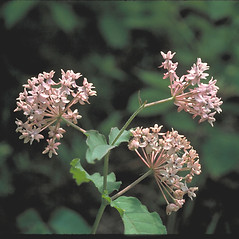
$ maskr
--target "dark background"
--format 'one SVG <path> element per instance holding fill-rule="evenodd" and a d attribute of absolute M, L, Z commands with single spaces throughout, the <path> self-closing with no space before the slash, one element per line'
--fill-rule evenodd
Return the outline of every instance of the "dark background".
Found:
<path fill-rule="evenodd" d="M 144 110 L 130 126 L 151 126 L 156 123 L 164 125 L 164 130 L 173 128 L 185 135 L 199 154 L 202 167 L 202 174 L 194 178 L 193 184 L 200 187 L 194 202 L 187 198 L 184 207 L 169 217 L 165 215 L 165 203 L 159 189 L 152 178 L 148 178 L 125 195 L 136 196 L 149 210 L 158 212 L 169 233 L 238 233 L 239 229 L 238 203 L 239 175 L 239 138 L 238 134 L 239 104 L 239 3 L 231 1 L 193 1 L 189 2 L 181 1 L 170 2 L 152 1 L 148 2 L 136 1 L 101 2 L 67 1 L 11 1 L 0 5 L 0 67 L 1 71 L 0 104 L 1 129 L 0 140 L 0 233 L 66 233 L 62 228 L 67 225 L 68 233 L 80 233 L 79 225 L 83 217 L 86 224 L 92 225 L 100 203 L 100 195 L 92 184 L 76 185 L 69 172 L 70 162 L 73 158 L 84 158 L 86 148 L 85 138 L 73 129 L 68 128 L 59 150 L 59 155 L 50 159 L 41 153 L 45 146 L 45 142 L 35 143 L 31 146 L 18 139 L 19 135 L 16 131 L 15 118 L 24 119 L 21 113 L 13 113 L 18 95 L 27 79 L 41 72 L 56 70 L 55 80 L 60 76 L 60 69 L 80 72 L 96 86 L 98 96 L 90 99 L 91 104 L 78 107 L 83 117 L 78 124 L 85 129 L 96 129 L 107 135 L 113 126 L 121 127 L 131 114 L 138 107 L 137 96 L 139 89 L 143 100 L 153 101 L 169 97 L 168 81 L 162 79 L 163 70 L 157 68 L 162 62 L 160 51 L 176 51 L 175 59 L 179 64 L 177 72 L 179 76 L 186 73 L 198 57 L 210 65 L 209 74 L 218 80 L 219 94 L 223 101 L 221 114 L 216 116 L 217 120 L 213 128 L 206 122 L 200 124 L 188 114 L 184 112 L 177 113 L 177 108 L 172 103 Z M 117 179 L 123 182 L 122 187 L 126 186 L 147 170 L 134 153 L 129 151 L 125 143 L 111 153 L 110 170 L 115 172 Z M 101 221 L 98 233 L 123 233 L 123 225 L 116 209 L 108 208 Z M 91 173 L 102 169 L 102 161 L 94 165 L 83 165 Z"/>

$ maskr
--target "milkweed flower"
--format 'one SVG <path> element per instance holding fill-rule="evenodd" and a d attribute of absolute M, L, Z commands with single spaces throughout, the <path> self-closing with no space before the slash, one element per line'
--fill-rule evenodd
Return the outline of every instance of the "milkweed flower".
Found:
<path fill-rule="evenodd" d="M 172 58 L 177 53 L 171 53 L 171 50 L 166 53 L 160 52 L 165 61 L 158 67 L 162 67 L 168 71 L 164 75 L 163 79 L 170 78 L 170 84 L 171 94 L 174 98 L 174 104 L 178 106 L 178 111 L 183 110 L 193 115 L 193 118 L 200 116 L 199 124 L 200 123 L 207 120 L 213 127 L 213 122 L 215 122 L 214 114 L 219 113 L 223 110 L 220 107 L 223 103 L 220 98 L 217 97 L 217 93 L 219 88 L 216 85 L 217 80 L 211 78 L 208 83 L 202 83 L 201 80 L 206 80 L 209 74 L 204 72 L 209 69 L 209 66 L 201 61 L 201 58 L 198 58 L 196 63 L 194 63 L 190 71 L 189 69 L 188 74 L 178 77 L 176 71 L 178 65 L 177 61 L 176 63 L 172 62 Z"/>
<path fill-rule="evenodd" d="M 48 144 L 43 153 L 47 153 L 51 159 L 53 153 L 57 155 L 57 149 L 60 144 L 59 140 L 62 138 L 65 131 L 61 126 L 62 119 L 66 119 L 68 121 L 76 125 L 78 120 L 82 117 L 76 109 L 72 111 L 71 107 L 79 102 L 82 105 L 89 102 L 89 96 L 96 96 L 96 91 L 92 90 L 95 88 L 92 83 L 88 83 L 87 78 L 83 78 L 83 85 L 79 86 L 77 83 L 78 79 L 82 76 L 81 73 L 74 73 L 71 69 L 65 72 L 61 69 L 61 77 L 57 83 L 53 79 L 55 71 L 39 73 L 37 77 L 33 77 L 26 82 L 28 83 L 23 85 L 23 92 L 19 93 L 19 97 L 17 99 L 17 108 L 13 111 L 22 111 L 26 118 L 27 118 L 25 122 L 18 119 L 16 121 L 17 127 L 16 132 L 21 133 L 20 139 L 24 139 L 24 143 L 28 143 L 32 144 L 34 140 L 39 141 L 44 138 L 42 131 L 48 128 L 48 137 L 47 142 Z"/>
<path fill-rule="evenodd" d="M 133 136 L 128 145 L 129 149 L 136 152 L 139 157 L 147 167 L 153 170 L 154 177 L 160 189 L 167 204 L 166 212 L 169 216 L 174 211 L 178 211 L 183 205 L 185 201 L 184 196 L 186 193 L 191 200 L 196 196 L 195 191 L 197 191 L 199 187 L 188 187 L 187 183 L 191 183 L 194 175 L 199 175 L 201 172 L 201 167 L 197 153 L 190 144 L 190 143 L 184 136 L 179 134 L 176 130 L 168 131 L 162 134 L 161 130 L 162 126 L 155 124 L 154 127 L 147 128 L 139 127 L 131 131 Z M 169 202 L 168 198 L 170 198 L 172 202 Z"/>

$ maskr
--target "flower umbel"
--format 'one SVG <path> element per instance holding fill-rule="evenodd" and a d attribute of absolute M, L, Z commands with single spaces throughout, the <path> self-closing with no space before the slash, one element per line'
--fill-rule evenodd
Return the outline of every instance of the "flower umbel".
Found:
<path fill-rule="evenodd" d="M 25 122 L 17 119 L 16 123 L 18 127 L 17 127 L 16 131 L 21 133 L 20 139 L 24 139 L 24 143 L 32 143 L 34 140 L 39 141 L 45 137 L 40 133 L 47 128 L 49 129 L 48 133 L 49 139 L 47 139 L 48 145 L 42 153 L 48 153 L 51 158 L 53 153 L 57 155 L 56 151 L 60 144 L 59 140 L 63 137 L 64 129 L 60 127 L 61 120 L 65 119 L 74 124 L 77 124 L 77 120 L 82 117 L 76 109 L 72 111 L 71 107 L 78 102 L 82 105 L 86 102 L 89 103 L 89 96 L 95 96 L 96 94 L 92 83 L 88 83 L 86 78 L 83 79 L 83 85 L 79 86 L 76 81 L 82 76 L 80 73 L 74 73 L 71 69 L 65 72 L 61 69 L 61 77 L 57 83 L 52 79 L 54 75 L 54 70 L 49 73 L 44 72 L 37 75 L 39 76 L 28 79 L 28 83 L 23 85 L 24 89 L 19 95 L 17 99 L 17 108 L 13 111 L 23 111 L 23 113 L 27 119 Z"/>
<path fill-rule="evenodd" d="M 164 79 L 169 78 L 170 80 L 170 84 L 171 94 L 175 99 L 174 103 L 178 106 L 178 111 L 184 110 L 192 114 L 194 119 L 197 115 L 201 117 L 199 123 L 207 120 L 212 126 L 215 121 L 214 115 L 218 112 L 219 113 L 222 111 L 220 107 L 223 103 L 220 98 L 217 97 L 217 93 L 219 88 L 216 85 L 217 80 L 211 78 L 208 84 L 204 83 L 201 83 L 201 80 L 205 80 L 209 74 L 203 72 L 209 69 L 209 66 L 201 61 L 201 58 L 198 58 L 196 64 L 194 64 L 188 72 L 188 74 L 184 75 L 179 78 L 176 73 L 178 63 L 173 63 L 171 59 L 172 59 L 175 54 L 170 52 L 169 50 L 167 54 L 161 52 L 161 54 L 165 60 L 160 67 L 162 67 L 168 71 L 168 72 L 164 74 Z M 187 88 L 191 86 L 195 88 Z"/>
<path fill-rule="evenodd" d="M 149 168 L 153 170 L 155 179 L 160 189 L 167 204 L 166 212 L 169 216 L 172 211 L 176 211 L 182 207 L 185 201 L 182 197 L 186 194 L 192 199 L 196 196 L 195 192 L 199 189 L 196 187 L 188 187 L 187 184 L 191 182 L 194 175 L 199 175 L 201 172 L 201 167 L 197 153 L 190 144 L 190 143 L 183 135 L 179 135 L 177 131 L 173 130 L 162 134 L 161 130 L 162 126 L 155 124 L 154 127 L 146 128 L 138 127 L 134 130 L 130 130 L 133 136 L 128 146 L 130 150 L 134 150 L 140 158 L 147 166 Z M 173 202 L 169 202 L 168 198 Z"/>

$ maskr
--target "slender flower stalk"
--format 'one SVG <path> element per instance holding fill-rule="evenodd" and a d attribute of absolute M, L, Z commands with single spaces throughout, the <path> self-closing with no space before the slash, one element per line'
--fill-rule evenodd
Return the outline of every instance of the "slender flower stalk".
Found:
<path fill-rule="evenodd" d="M 166 212 L 169 216 L 174 211 L 176 211 L 182 207 L 185 201 L 182 197 L 186 194 L 192 199 L 196 196 L 195 192 L 199 189 L 196 187 L 188 187 L 187 184 L 191 182 L 194 175 L 199 175 L 201 172 L 201 167 L 197 153 L 183 135 L 179 135 L 177 131 L 173 130 L 162 134 L 161 130 L 162 126 L 155 124 L 154 127 L 146 128 L 138 127 L 131 131 L 133 137 L 128 145 L 129 149 L 134 151 L 148 168 L 153 171 L 154 177 L 167 204 Z"/>
<path fill-rule="evenodd" d="M 144 174 L 132 183 L 126 187 L 122 190 L 117 193 L 113 196 L 111 198 L 112 202 L 114 200 L 125 193 L 131 189 L 147 177 L 153 173 L 153 172 L 151 169 L 149 170 Z"/>
<path fill-rule="evenodd" d="M 73 123 L 67 119 L 61 116 L 61 119 L 69 125 L 76 129 L 77 130 L 83 133 L 84 134 L 86 134 L 86 130 L 85 130 L 82 128 Z"/>
<path fill-rule="evenodd" d="M 157 101 L 145 104 L 145 108 L 148 107 L 156 105 L 170 101 L 174 99 L 173 95 L 172 97 L 167 98 L 162 100 Z"/>
<path fill-rule="evenodd" d="M 16 121 L 17 127 L 16 131 L 21 133 L 20 139 L 24 139 L 24 143 L 28 143 L 32 144 L 34 140 L 39 141 L 44 138 L 43 133 L 44 130 L 49 129 L 48 134 L 49 138 L 45 140 L 49 143 L 43 152 L 43 154 L 47 153 L 51 159 L 53 153 L 57 155 L 58 146 L 62 143 L 58 142 L 62 138 L 65 131 L 61 126 L 61 121 L 63 121 L 85 134 L 85 130 L 76 125 L 78 120 L 82 118 L 77 109 L 72 110 L 72 106 L 78 103 L 82 105 L 89 102 L 89 96 L 96 96 L 96 91 L 93 90 L 93 84 L 88 82 L 86 78 L 83 79 L 83 85 L 81 86 L 77 85 L 77 81 L 82 75 L 79 73 L 74 73 L 71 69 L 65 72 L 61 69 L 61 77 L 57 83 L 53 79 L 55 71 L 48 73 L 45 72 L 38 74 L 38 77 L 33 77 L 26 82 L 28 83 L 23 85 L 24 89 L 19 95 L 17 99 L 17 108 L 13 111 L 23 111 L 23 113 L 27 119 L 25 122 L 17 119 Z"/>

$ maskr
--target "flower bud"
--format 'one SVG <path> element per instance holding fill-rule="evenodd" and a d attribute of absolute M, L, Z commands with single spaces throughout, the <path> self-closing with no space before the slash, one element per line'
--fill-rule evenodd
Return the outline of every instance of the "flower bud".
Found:
<path fill-rule="evenodd" d="M 191 174 L 187 174 L 185 179 L 187 183 L 190 183 L 191 182 L 193 177 L 192 176 Z"/>
<path fill-rule="evenodd" d="M 177 205 L 181 208 L 185 202 L 185 199 L 176 199 L 175 201 L 176 205 Z"/>
<path fill-rule="evenodd" d="M 184 191 L 177 189 L 179 190 L 174 191 L 174 195 L 176 199 L 182 199 L 185 193 L 186 192 L 182 192 Z"/>
<path fill-rule="evenodd" d="M 171 203 L 167 205 L 166 210 L 166 214 L 169 215 L 174 211 L 174 212 L 178 211 L 179 207 L 180 206 L 175 205 L 177 204 Z"/>
<path fill-rule="evenodd" d="M 139 147 L 139 141 L 135 139 L 134 139 L 130 141 L 128 145 L 129 150 L 132 150 L 133 151 Z"/>

